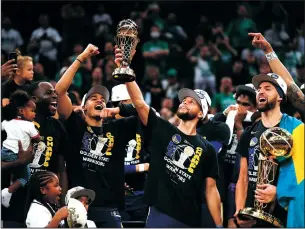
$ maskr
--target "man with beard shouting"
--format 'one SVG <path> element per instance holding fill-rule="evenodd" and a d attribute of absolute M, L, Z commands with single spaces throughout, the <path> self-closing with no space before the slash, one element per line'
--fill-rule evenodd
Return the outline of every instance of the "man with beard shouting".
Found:
<path fill-rule="evenodd" d="M 149 143 L 151 155 L 150 166 L 147 182 L 144 194 L 150 209 L 146 224 L 147 228 L 160 227 L 201 227 L 201 208 L 203 188 L 204 181 L 206 186 L 206 193 L 207 205 L 217 227 L 222 227 L 220 197 L 216 185 L 216 180 L 218 176 L 218 170 L 217 155 L 212 145 L 196 133 L 196 129 L 197 123 L 207 115 L 208 107 L 206 99 L 201 95 L 190 89 L 185 88 L 180 90 L 178 95 L 181 103 L 178 109 L 178 115 L 181 121 L 178 127 L 171 124 L 167 121 L 157 116 L 155 112 L 145 102 L 136 81 L 126 83 L 127 89 L 133 103 L 144 126 L 146 126 L 147 139 Z M 119 67 L 122 60 L 122 51 L 116 47 L 116 58 L 115 62 Z"/>
<path fill-rule="evenodd" d="M 281 220 L 288 227 L 304 227 L 304 124 L 300 121 L 286 114 L 281 113 L 280 104 L 286 101 L 287 86 L 284 80 L 278 75 L 273 73 L 267 74 L 260 74 L 253 77 L 252 83 L 257 90 L 256 101 L 257 99 L 257 108 L 261 113 L 261 120 L 256 122 L 245 130 L 241 137 L 236 151 L 241 155 L 239 176 L 236 188 L 236 211 L 235 215 L 237 224 L 241 227 L 261 227 L 267 225 L 256 225 L 255 220 L 241 220 L 238 216 L 239 210 L 248 207 L 254 207 L 254 198 L 263 203 L 268 203 L 276 201 L 273 213 L 272 214 Z M 293 138 L 292 157 L 284 159 L 280 158 L 274 185 L 267 184 L 257 185 L 257 180 L 260 137 L 265 130 L 274 127 L 279 127 L 289 131 Z"/>

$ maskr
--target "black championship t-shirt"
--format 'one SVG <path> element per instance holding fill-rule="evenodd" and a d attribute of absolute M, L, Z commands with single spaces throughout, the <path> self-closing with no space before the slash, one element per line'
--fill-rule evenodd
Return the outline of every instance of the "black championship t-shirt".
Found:
<path fill-rule="evenodd" d="M 217 178 L 217 187 L 219 191 L 221 198 L 223 202 L 225 198 L 225 192 L 227 188 L 226 183 L 225 175 L 226 175 L 224 172 L 225 166 L 222 158 L 226 151 L 228 146 L 228 143 L 230 135 L 230 130 L 228 126 L 223 122 L 216 121 L 212 120 L 208 120 L 208 122 L 206 123 L 201 124 L 199 128 L 197 129 L 197 133 L 204 137 L 207 140 L 214 146 L 218 158 L 219 170 L 219 174 L 220 176 L 218 180 Z M 203 196 L 204 201 L 205 203 L 205 196 Z"/>
<path fill-rule="evenodd" d="M 261 120 L 249 127 L 243 132 L 236 150 L 242 157 L 246 157 L 248 162 L 248 189 L 246 203 L 246 207 L 253 207 L 255 198 L 254 197 L 256 188 L 258 171 L 258 167 L 260 148 L 260 137 L 263 132 L 268 129 L 263 124 Z M 274 210 L 272 214 L 277 217 L 285 224 L 287 215 L 285 210 L 276 202 Z M 275 181 L 274 185 L 276 185 L 278 176 L 279 169 L 278 167 L 275 177 Z M 265 211 L 268 211 L 266 207 Z"/>
<path fill-rule="evenodd" d="M 21 86 L 16 84 L 14 80 L 9 80 L 3 83 L 2 82 L 1 90 L 2 88 L 1 95 L 3 100 L 3 98 L 7 98 L 9 99 L 13 93 L 17 90 L 22 90 L 27 91 L 28 87 L 29 87 L 30 83 L 26 83 L 26 84 Z"/>
<path fill-rule="evenodd" d="M 136 134 L 133 138 L 129 140 L 125 148 L 125 168 L 129 166 L 133 166 L 144 163 L 148 162 L 148 156 L 149 156 L 147 152 L 144 148 L 144 133 L 143 126 L 140 120 L 139 119 L 137 125 L 133 128 L 136 128 Z M 138 173 L 126 174 L 125 177 L 125 183 L 126 183 L 135 191 L 143 191 L 144 189 L 144 185 L 146 178 L 147 174 L 143 172 L 136 172 Z"/>
<path fill-rule="evenodd" d="M 152 109 L 150 109 L 147 127 L 148 128 L 149 150 L 151 152 L 150 163 L 150 167 L 144 193 L 146 201 L 149 205 L 155 206 L 159 210 L 183 223 L 192 227 L 199 227 L 201 224 L 201 209 L 203 186 L 205 182 L 205 178 L 210 177 L 216 179 L 218 178 L 218 167 L 216 153 L 212 145 L 204 139 L 200 135 L 190 136 L 183 133 L 176 127 L 165 120 L 158 117 Z"/>
<path fill-rule="evenodd" d="M 92 127 L 87 125 L 80 115 L 73 112 L 65 124 L 68 133 L 71 146 L 71 153 L 66 155 L 66 159 L 68 176 L 73 187 L 78 186 L 86 187 L 95 191 L 96 197 L 91 206 L 104 207 L 124 208 L 124 169 L 125 147 L 128 141 L 136 136 L 135 128 L 139 120 L 135 117 L 125 118 L 117 120 L 110 120 L 104 123 L 102 127 Z"/>
<path fill-rule="evenodd" d="M 58 174 L 62 168 L 59 168 L 59 155 L 63 155 L 68 150 L 68 140 L 67 133 L 62 123 L 58 120 L 52 117 L 36 117 L 34 124 L 40 135 L 43 139 L 38 143 L 34 143 L 35 155 L 33 161 L 29 164 L 30 166 L 31 173 L 42 170 L 46 171 L 50 171 Z M 17 221 L 21 221 L 25 222 L 26 215 L 24 211 L 25 204 L 26 198 L 26 192 L 28 185 L 19 189 L 13 195 L 10 202 L 10 207 L 6 208 L 2 207 L 2 220 Z"/>

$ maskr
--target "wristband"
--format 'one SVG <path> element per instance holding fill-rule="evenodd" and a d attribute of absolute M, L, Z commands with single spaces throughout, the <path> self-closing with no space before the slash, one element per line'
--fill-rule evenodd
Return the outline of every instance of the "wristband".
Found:
<path fill-rule="evenodd" d="M 278 58 L 276 54 L 273 50 L 272 52 L 268 53 L 264 56 L 266 56 L 268 62 L 269 62 L 275 59 L 279 59 Z"/>
<path fill-rule="evenodd" d="M 84 63 L 82 61 L 77 58 L 76 60 L 80 62 L 80 63 Z"/>
<path fill-rule="evenodd" d="M 216 225 L 216 228 L 223 228 L 223 225 Z"/>
<path fill-rule="evenodd" d="M 145 170 L 145 166 L 146 165 L 142 164 L 137 165 L 139 166 L 139 172 L 144 172 Z"/>

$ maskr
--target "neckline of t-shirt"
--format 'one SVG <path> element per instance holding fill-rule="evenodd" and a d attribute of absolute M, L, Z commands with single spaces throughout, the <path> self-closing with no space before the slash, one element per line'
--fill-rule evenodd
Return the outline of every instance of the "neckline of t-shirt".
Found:
<path fill-rule="evenodd" d="M 177 127 L 176 128 L 177 130 L 186 137 L 193 138 L 194 138 L 198 137 L 199 133 L 198 135 L 197 130 L 196 128 L 196 135 L 188 135 L 184 133 Z"/>

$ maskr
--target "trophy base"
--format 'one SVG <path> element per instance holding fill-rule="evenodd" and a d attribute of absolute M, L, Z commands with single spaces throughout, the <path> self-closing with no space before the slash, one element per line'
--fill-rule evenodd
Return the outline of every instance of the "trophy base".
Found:
<path fill-rule="evenodd" d="M 116 68 L 112 74 L 112 76 L 115 81 L 122 82 L 130 82 L 134 81 L 136 77 L 134 72 L 131 68 L 127 67 Z"/>
<path fill-rule="evenodd" d="M 279 228 L 283 228 L 284 226 L 281 221 L 277 218 L 266 212 L 254 208 L 248 207 L 249 208 L 245 208 L 239 211 L 238 216 L 240 219 L 245 220 L 252 218 L 257 221 L 257 223 L 258 225 L 263 224 L 267 224 L 271 226 Z"/>

